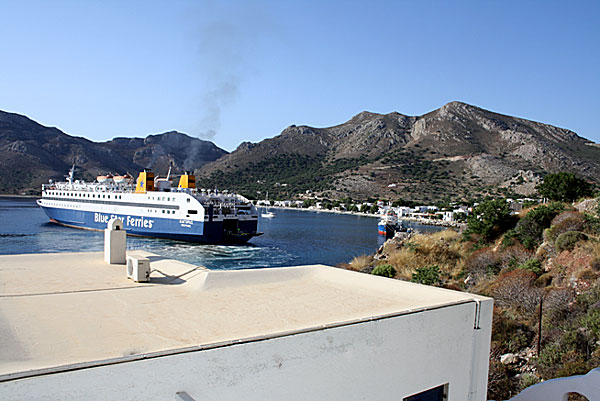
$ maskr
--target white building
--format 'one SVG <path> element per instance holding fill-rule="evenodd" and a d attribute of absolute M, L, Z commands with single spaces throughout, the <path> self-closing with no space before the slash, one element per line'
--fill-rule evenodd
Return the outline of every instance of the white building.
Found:
<path fill-rule="evenodd" d="M 283 201 L 276 201 L 274 202 L 274 206 L 283 207 L 290 207 L 292 203 L 293 202 L 289 200 L 285 200 Z"/>
<path fill-rule="evenodd" d="M 439 212 L 437 213 L 442 215 L 442 217 L 443 221 L 450 222 L 454 221 L 454 212 L 450 211 L 442 211 L 444 212 Z"/>
<path fill-rule="evenodd" d="M 0 312 L 0 400 L 222 400 L 412 400 L 485 401 L 492 313 L 492 299 L 323 266 L 312 266 L 232 271 L 212 271 L 149 254 L 152 270 L 150 283 L 135 283 L 126 279 L 124 266 L 104 264 L 101 253 L 0 256 Z"/>
<path fill-rule="evenodd" d="M 411 215 L 413 212 L 415 210 L 409 207 L 398 207 L 396 209 L 399 217 L 402 217 Z"/>

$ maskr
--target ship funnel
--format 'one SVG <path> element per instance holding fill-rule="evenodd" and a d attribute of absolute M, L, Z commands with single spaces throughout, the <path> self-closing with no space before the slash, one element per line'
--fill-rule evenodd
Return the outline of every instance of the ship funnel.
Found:
<path fill-rule="evenodd" d="M 136 189 L 136 193 L 145 193 L 148 191 L 154 191 L 154 173 L 150 172 L 142 171 L 144 172 L 140 172 L 137 181 Z"/>
<path fill-rule="evenodd" d="M 183 174 L 180 178 L 178 186 L 179 189 L 186 188 L 196 188 L 195 183 L 195 176 L 191 174 Z"/>

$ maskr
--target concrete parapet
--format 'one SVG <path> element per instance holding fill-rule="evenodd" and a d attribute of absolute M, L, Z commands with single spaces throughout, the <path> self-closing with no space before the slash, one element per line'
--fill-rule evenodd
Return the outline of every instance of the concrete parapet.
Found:
<path fill-rule="evenodd" d="M 113 218 L 108 221 L 104 236 L 104 261 L 110 264 L 126 264 L 126 232 L 123 228 L 123 221 L 117 218 Z"/>

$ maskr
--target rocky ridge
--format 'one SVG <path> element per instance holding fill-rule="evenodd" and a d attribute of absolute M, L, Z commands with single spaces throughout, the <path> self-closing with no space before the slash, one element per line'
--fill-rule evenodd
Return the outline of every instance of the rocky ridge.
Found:
<path fill-rule="evenodd" d="M 434 200 L 444 196 L 467 197 L 500 191 L 527 195 L 533 191 L 542 174 L 560 171 L 570 171 L 583 176 L 596 183 L 600 183 L 600 147 L 569 130 L 520 118 L 502 115 L 460 102 L 451 102 L 436 110 L 421 116 L 408 116 L 398 113 L 381 114 L 362 112 L 343 124 L 326 128 L 293 125 L 284 129 L 280 135 L 257 143 L 243 143 L 234 152 L 204 166 L 197 172 L 208 182 L 217 177 L 214 173 L 219 171 L 218 180 L 228 179 L 228 175 L 242 177 L 245 170 L 251 170 L 259 164 L 263 170 L 281 168 L 282 161 L 306 155 L 321 166 L 322 176 L 329 179 L 329 188 L 318 192 L 326 196 L 337 197 L 351 196 L 355 198 L 382 197 L 421 200 Z M 258 175 L 256 179 L 266 184 L 260 188 L 242 179 L 236 190 L 260 190 L 286 179 L 292 181 L 295 176 L 292 171 L 288 175 L 280 174 L 270 181 L 268 177 Z M 347 168 L 328 168 L 334 165 L 339 167 L 341 159 Z"/>

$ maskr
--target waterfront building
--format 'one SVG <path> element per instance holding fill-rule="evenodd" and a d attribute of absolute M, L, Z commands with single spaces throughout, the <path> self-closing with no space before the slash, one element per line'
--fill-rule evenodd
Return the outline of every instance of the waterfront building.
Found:
<path fill-rule="evenodd" d="M 101 253 L 47 254 L 0 256 L 0 312 L 0 399 L 16 401 L 57 399 L 118 400 L 372 400 L 485 401 L 493 302 L 489 298 L 318 265 L 295 267 L 230 271 L 213 271 L 142 252 L 128 253 L 129 258 L 149 258 L 151 271 L 149 283 L 137 283 L 127 279 L 125 266 L 104 264 Z"/>

